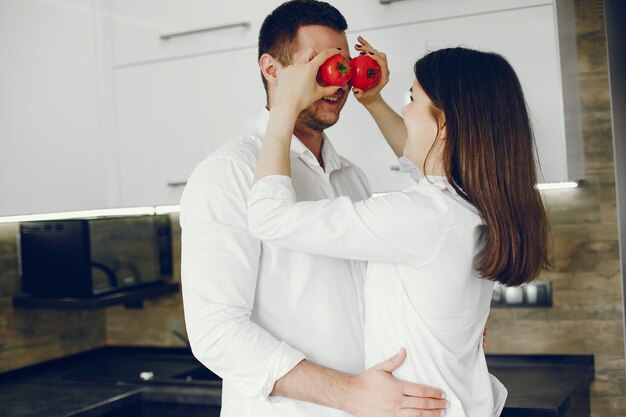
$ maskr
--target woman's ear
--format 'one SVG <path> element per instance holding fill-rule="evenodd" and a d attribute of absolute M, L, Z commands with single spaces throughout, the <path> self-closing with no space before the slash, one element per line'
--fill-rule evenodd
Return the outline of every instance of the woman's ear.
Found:
<path fill-rule="evenodd" d="M 439 127 L 438 131 L 439 133 L 438 138 L 444 140 L 447 138 L 447 133 L 445 116 L 442 112 L 441 115 L 438 121 L 438 125 Z"/>
<path fill-rule="evenodd" d="M 277 66 L 282 67 L 280 63 L 275 58 L 265 52 L 259 59 L 259 65 L 263 76 L 269 84 L 276 84 L 276 74 Z"/>

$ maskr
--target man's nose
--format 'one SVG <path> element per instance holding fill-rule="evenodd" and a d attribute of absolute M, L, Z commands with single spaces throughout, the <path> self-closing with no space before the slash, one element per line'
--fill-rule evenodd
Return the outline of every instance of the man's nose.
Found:
<path fill-rule="evenodd" d="M 336 86 L 338 87 L 345 91 L 350 90 L 351 86 L 350 80 L 346 80 L 342 85 Z M 327 83 L 318 75 L 316 79 L 319 85 L 323 87 L 327 87 L 331 85 Z"/>

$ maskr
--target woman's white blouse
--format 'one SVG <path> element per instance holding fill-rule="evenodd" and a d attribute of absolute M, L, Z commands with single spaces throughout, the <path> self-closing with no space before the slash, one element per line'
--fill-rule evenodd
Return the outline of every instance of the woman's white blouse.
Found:
<path fill-rule="evenodd" d="M 443 177 L 424 177 L 414 186 L 399 192 L 386 193 L 356 203 L 345 197 L 328 200 L 297 202 L 290 177 L 274 175 L 263 178 L 252 187 L 248 202 L 248 220 L 251 233 L 257 237 L 283 247 L 320 255 L 369 261 L 365 282 L 365 367 L 371 367 L 396 354 L 401 347 L 407 348 L 407 361 L 393 374 L 398 378 L 443 389 L 451 405 L 447 415 L 451 417 L 475 417 L 498 416 L 503 408 L 507 393 L 503 385 L 488 373 L 482 343 L 482 335 L 489 313 L 493 282 L 479 277 L 474 267 L 474 256 L 479 244 L 482 221 L 476 210 L 459 196 Z"/>

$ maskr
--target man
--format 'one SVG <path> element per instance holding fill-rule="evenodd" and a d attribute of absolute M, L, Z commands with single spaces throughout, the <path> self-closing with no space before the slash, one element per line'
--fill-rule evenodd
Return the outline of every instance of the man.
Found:
<path fill-rule="evenodd" d="M 291 251 L 260 242 L 249 235 L 247 225 L 247 199 L 269 114 L 265 109 L 254 130 L 228 142 L 198 165 L 190 177 L 181 202 L 182 250 L 182 284 L 187 330 L 194 355 L 205 365 L 223 378 L 222 399 L 222 416 L 346 416 L 346 412 L 359 416 L 421 415 L 440 416 L 446 405 L 439 390 L 397 380 L 390 373 L 404 362 L 405 351 L 373 368 L 363 371 L 362 294 L 364 264 Z M 344 85 L 331 97 L 323 98 L 301 113 L 296 123 L 291 151 L 293 184 L 300 200 L 316 200 L 345 195 L 356 201 L 369 197 L 369 187 L 365 176 L 359 169 L 337 154 L 323 132 L 338 121 L 340 111 L 348 96 L 349 85 Z M 259 35 L 259 63 L 267 95 L 267 108 L 271 107 L 279 68 L 288 65 L 310 46 L 316 51 L 337 47 L 344 56 L 350 55 L 344 31 L 347 26 L 344 18 L 333 6 L 313 0 L 294 0 L 278 7 L 264 22 Z"/>

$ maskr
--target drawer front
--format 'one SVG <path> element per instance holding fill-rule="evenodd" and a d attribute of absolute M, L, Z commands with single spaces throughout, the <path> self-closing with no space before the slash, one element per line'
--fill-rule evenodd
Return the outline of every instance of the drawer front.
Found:
<path fill-rule="evenodd" d="M 107 4 L 110 17 L 115 67 L 119 68 L 140 63 L 153 62 L 256 46 L 259 29 L 266 14 L 279 4 L 281 0 L 231 0 L 225 1 L 205 0 L 109 0 Z"/>
<path fill-rule="evenodd" d="M 377 0 L 333 0 L 329 1 L 338 8 L 346 17 L 348 24 L 348 32 L 357 32 L 361 30 L 420 22 L 424 22 L 503 11 L 553 3 L 553 0 L 474 0 L 470 1 L 464 0 L 391 0 L 389 4 L 384 4 Z"/>

